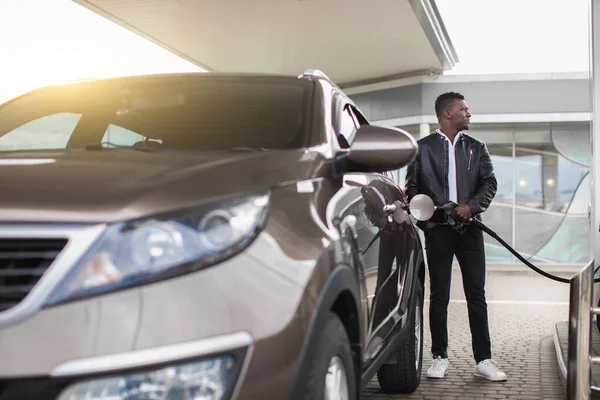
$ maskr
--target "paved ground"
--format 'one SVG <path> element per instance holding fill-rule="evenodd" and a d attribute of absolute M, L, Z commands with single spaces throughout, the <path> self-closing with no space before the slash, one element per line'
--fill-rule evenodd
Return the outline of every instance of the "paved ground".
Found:
<path fill-rule="evenodd" d="M 540 399 L 548 400 L 565 398 L 565 389 L 559 376 L 552 334 L 554 323 L 568 318 L 568 285 L 554 282 L 532 274 L 509 274 L 491 271 L 488 275 L 487 294 L 493 352 L 493 357 L 508 375 L 508 381 L 501 383 L 489 382 L 473 376 L 474 365 L 467 314 L 459 270 L 454 270 L 451 303 L 449 309 L 449 348 L 450 368 L 444 380 L 431 380 L 424 377 L 430 362 L 430 337 L 426 301 L 425 328 L 424 369 L 420 387 L 411 395 L 393 395 L 382 392 L 375 378 L 362 393 L 362 400 L 389 399 Z"/>

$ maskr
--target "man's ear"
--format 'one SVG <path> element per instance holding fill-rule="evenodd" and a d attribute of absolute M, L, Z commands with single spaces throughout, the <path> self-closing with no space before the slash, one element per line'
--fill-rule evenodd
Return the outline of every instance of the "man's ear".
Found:
<path fill-rule="evenodd" d="M 450 109 L 445 109 L 443 112 L 444 116 L 449 119 L 452 119 L 452 115 Z"/>

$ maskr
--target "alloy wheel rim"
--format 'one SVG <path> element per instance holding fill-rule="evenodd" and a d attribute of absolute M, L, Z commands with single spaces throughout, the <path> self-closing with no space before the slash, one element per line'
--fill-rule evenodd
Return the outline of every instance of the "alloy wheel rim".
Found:
<path fill-rule="evenodd" d="M 349 390 L 346 369 L 342 360 L 339 356 L 335 356 L 330 361 L 325 380 L 325 400 L 349 400 Z"/>

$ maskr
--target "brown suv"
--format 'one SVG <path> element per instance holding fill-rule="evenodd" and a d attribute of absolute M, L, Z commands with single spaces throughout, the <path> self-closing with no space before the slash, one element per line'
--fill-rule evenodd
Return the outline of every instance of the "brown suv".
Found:
<path fill-rule="evenodd" d="M 357 399 L 362 388 L 376 373 L 382 389 L 408 393 L 419 386 L 422 362 L 424 261 L 422 247 L 403 195 L 388 172 L 404 167 L 416 156 L 417 142 L 404 131 L 369 125 L 354 103 L 321 72 L 310 70 L 298 77 L 242 74 L 180 74 L 109 79 L 51 87 L 33 91 L 0 106 L 0 400 L 65 399 Z M 390 206 L 398 207 L 392 218 Z"/>

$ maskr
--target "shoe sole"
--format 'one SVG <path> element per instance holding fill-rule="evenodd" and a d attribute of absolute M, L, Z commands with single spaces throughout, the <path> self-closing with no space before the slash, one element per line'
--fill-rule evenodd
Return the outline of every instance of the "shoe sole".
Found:
<path fill-rule="evenodd" d="M 499 379 L 492 379 L 488 377 L 481 374 L 475 372 L 474 375 L 474 376 L 488 380 L 494 382 L 503 382 L 507 380 L 507 378 Z"/>
<path fill-rule="evenodd" d="M 446 376 L 427 376 L 428 379 L 442 379 Z"/>
<path fill-rule="evenodd" d="M 433 376 L 427 375 L 427 378 L 430 379 L 443 379 L 445 377 L 446 373 L 446 371 L 443 376 Z"/>

